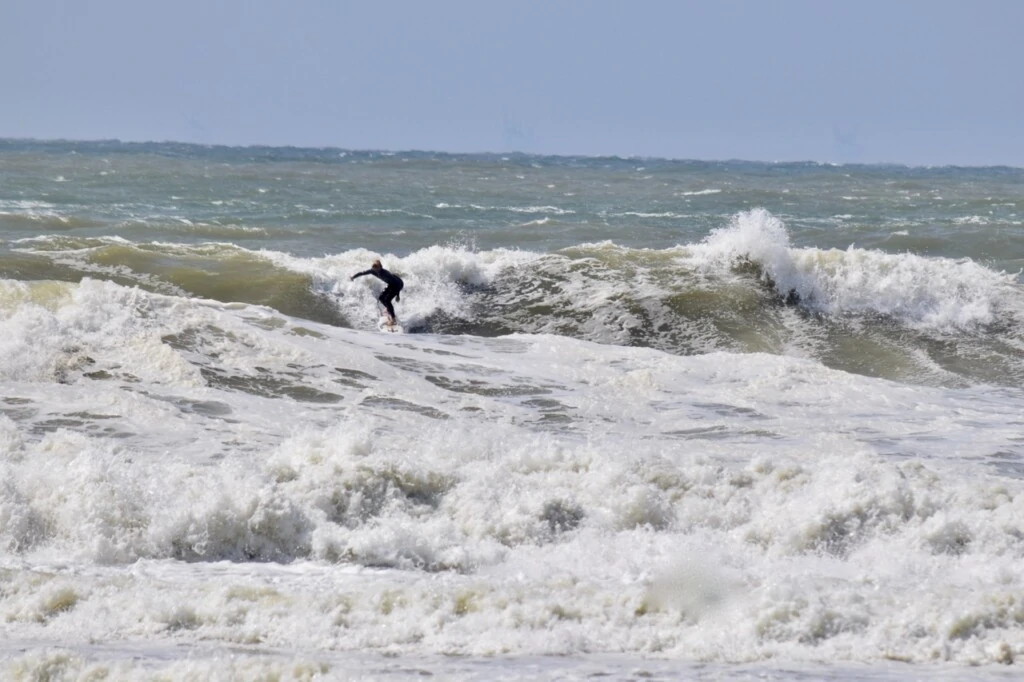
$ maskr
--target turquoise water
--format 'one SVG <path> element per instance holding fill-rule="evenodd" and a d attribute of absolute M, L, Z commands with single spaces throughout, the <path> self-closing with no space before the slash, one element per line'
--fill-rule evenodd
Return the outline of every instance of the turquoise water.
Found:
<path fill-rule="evenodd" d="M 4 623 L 6 673 L 25 677 L 135 679 L 142 677 L 387 679 L 616 678 L 806 679 L 1008 679 L 1024 655 L 1024 436 L 1024 198 L 1024 170 L 406 153 L 0 140 L 0 622 Z M 407 284 L 396 310 L 407 334 L 377 332 L 376 280 L 349 278 L 378 257 Z"/>
<path fill-rule="evenodd" d="M 794 245 L 845 248 L 850 245 L 939 257 L 970 258 L 997 269 L 1018 270 L 1024 251 L 1019 231 L 1024 215 L 1020 197 L 1024 170 L 1011 168 L 911 168 L 899 166 L 841 166 L 804 163 L 701 162 L 648 159 L 362 152 L 322 149 L 201 147 L 193 145 L 0 141 L 4 239 L 20 236 L 16 215 L 43 222 L 48 216 L 77 234 L 100 237 L 115 228 L 135 235 L 195 242 L 229 234 L 247 247 L 277 249 L 301 256 L 322 255 L 353 244 L 403 255 L 422 248 L 459 239 L 474 240 L 479 248 L 531 247 L 547 251 L 608 239 L 632 248 L 663 248 L 697 241 L 738 212 L 761 206 L 787 223 Z"/>
<path fill-rule="evenodd" d="M 833 368 L 925 383 L 997 382 L 1018 385 L 1023 379 L 1021 273 L 1024 262 L 1024 170 L 1008 168 L 922 168 L 635 159 L 360 152 L 324 149 L 198 147 L 187 145 L 0 141 L 0 273 L 15 280 L 75 280 L 96 274 L 143 289 L 270 305 L 281 312 L 341 326 L 355 326 L 360 315 L 338 288 L 343 274 L 324 266 L 322 259 L 359 259 L 356 269 L 380 253 L 406 272 L 440 299 L 406 298 L 416 304 L 412 329 L 437 333 L 495 334 L 546 331 L 607 343 L 648 346 L 683 355 L 717 350 L 807 353 Z M 450 270 L 445 258 L 470 259 L 474 272 Z M 514 265 L 508 250 L 529 254 L 530 267 Z M 712 234 L 732 230 L 711 251 L 706 244 Z M 494 273 L 476 273 L 485 261 Z"/>

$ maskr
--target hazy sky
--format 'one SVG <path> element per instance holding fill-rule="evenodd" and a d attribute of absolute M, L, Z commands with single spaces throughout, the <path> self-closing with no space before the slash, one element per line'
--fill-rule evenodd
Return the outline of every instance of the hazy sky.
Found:
<path fill-rule="evenodd" d="M 0 137 L 147 140 L 404 150 L 491 151 L 658 156 L 681 158 L 1024 165 L 1024 0 L 405 0 L 0 0 Z"/>

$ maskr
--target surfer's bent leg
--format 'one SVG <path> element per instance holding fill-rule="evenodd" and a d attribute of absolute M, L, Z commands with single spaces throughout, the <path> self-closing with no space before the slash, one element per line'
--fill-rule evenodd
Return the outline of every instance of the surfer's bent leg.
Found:
<path fill-rule="evenodd" d="M 397 293 L 389 286 L 381 293 L 378 299 L 384 306 L 392 322 L 396 320 L 394 308 L 391 302 Z"/>

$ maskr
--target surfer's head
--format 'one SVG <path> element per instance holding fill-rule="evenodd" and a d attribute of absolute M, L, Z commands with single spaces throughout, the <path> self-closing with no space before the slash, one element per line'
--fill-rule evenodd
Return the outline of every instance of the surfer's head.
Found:
<path fill-rule="evenodd" d="M 373 261 L 372 265 L 372 269 L 382 269 L 382 267 L 381 260 L 377 259 Z"/>

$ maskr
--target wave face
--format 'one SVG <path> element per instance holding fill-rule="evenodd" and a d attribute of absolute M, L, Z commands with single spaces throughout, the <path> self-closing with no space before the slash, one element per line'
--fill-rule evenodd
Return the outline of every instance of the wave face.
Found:
<path fill-rule="evenodd" d="M 0 275 L 0 607 L 4 676 L 48 679 L 421 677 L 425 671 L 449 679 L 707 676 L 898 679 L 908 675 L 1006 679 L 1024 654 L 1024 467 L 1020 251 L 1011 230 L 1020 175 L 1013 169 L 927 169 L 413 154 L 7 141 L 0 144 Z M 398 313 L 409 334 L 379 334 L 373 278 L 349 279 L 377 256 L 406 280 Z"/>
<path fill-rule="evenodd" d="M 613 345 L 649 347 L 684 356 L 718 351 L 759 352 L 813 359 L 838 370 L 927 385 L 1022 384 L 1024 377 L 1024 291 L 1016 277 L 966 259 L 941 258 L 860 248 L 832 249 L 793 246 L 786 225 L 764 208 L 738 213 L 699 241 L 663 249 L 626 247 L 610 241 L 582 244 L 550 252 L 514 249 L 475 250 L 462 245 L 432 246 L 387 259 L 387 265 L 408 281 L 400 309 L 406 328 L 414 332 L 494 337 L 512 333 L 548 333 Z M 47 236 L 19 240 L 11 246 L 18 259 L 36 259 L 35 274 L 99 277 L 155 292 L 264 305 L 293 316 L 334 325 L 372 330 L 376 319 L 373 282 L 348 280 L 374 256 L 362 247 L 312 259 L 270 250 L 253 251 L 230 243 L 138 243 L 119 238 Z"/>

